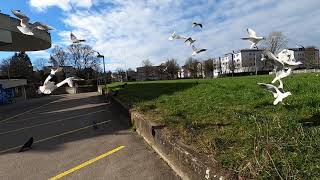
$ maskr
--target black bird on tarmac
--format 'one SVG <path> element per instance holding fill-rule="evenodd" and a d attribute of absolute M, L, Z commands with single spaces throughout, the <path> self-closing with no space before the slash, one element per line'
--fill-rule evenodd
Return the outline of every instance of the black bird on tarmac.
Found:
<path fill-rule="evenodd" d="M 94 130 L 98 129 L 98 127 L 96 121 L 93 121 L 93 126 Z"/>
<path fill-rule="evenodd" d="M 21 152 L 31 149 L 31 147 L 33 143 L 33 137 L 29 137 L 31 138 L 23 145 L 19 151 L 20 152 Z"/>

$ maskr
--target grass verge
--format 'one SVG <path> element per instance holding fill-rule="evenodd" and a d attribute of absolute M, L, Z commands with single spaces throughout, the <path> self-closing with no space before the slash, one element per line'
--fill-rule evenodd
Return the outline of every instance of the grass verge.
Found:
<path fill-rule="evenodd" d="M 131 105 L 135 109 L 160 122 L 164 123 L 171 129 L 173 134 L 186 144 L 190 145 L 195 151 L 210 158 L 211 162 L 216 162 L 225 168 L 232 170 L 240 176 L 247 177 L 268 179 L 272 178 L 307 179 L 320 177 L 320 80 L 315 74 L 299 74 L 284 79 L 284 89 L 293 93 L 285 101 L 286 105 L 272 106 L 273 98 L 272 94 L 264 90 L 257 85 L 258 82 L 270 82 L 274 76 L 257 76 L 213 79 L 207 80 L 192 80 L 156 81 L 128 83 L 125 87 L 120 87 L 121 83 L 116 83 L 109 85 L 109 90 L 119 90 L 118 98 L 125 103 Z"/>

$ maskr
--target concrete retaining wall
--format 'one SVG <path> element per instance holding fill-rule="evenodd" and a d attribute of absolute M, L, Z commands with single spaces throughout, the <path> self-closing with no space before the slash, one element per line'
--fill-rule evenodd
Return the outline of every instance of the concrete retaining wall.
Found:
<path fill-rule="evenodd" d="M 132 123 L 135 127 L 138 134 L 142 136 L 147 143 L 159 154 L 178 175 L 183 179 L 197 180 L 202 179 L 237 179 L 232 173 L 222 169 L 218 168 L 215 164 L 209 163 L 202 156 L 202 158 L 185 145 L 179 142 L 173 138 L 167 135 L 165 126 L 161 124 L 156 123 L 142 114 L 138 112 L 130 110 L 127 106 L 122 103 L 117 99 L 113 97 L 113 101 L 114 101 L 124 108 L 130 115 Z"/>

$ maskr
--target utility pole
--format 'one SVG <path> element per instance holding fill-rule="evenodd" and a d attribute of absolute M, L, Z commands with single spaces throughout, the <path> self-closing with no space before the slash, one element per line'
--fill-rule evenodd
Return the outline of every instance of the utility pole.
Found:
<path fill-rule="evenodd" d="M 234 62 L 234 51 L 231 52 L 233 53 L 229 53 L 225 54 L 225 56 L 230 55 L 231 55 L 231 65 L 230 67 L 229 65 L 229 70 L 231 66 L 232 75 L 233 78 L 234 74 L 235 67 Z"/>
<path fill-rule="evenodd" d="M 103 59 L 103 63 L 104 75 L 104 84 L 106 87 L 106 77 L 105 64 L 104 55 L 101 55 L 98 51 L 97 54 L 98 52 L 97 58 L 102 58 Z"/>
<path fill-rule="evenodd" d="M 257 75 L 257 63 L 256 56 L 257 50 L 255 53 L 255 75 Z"/>

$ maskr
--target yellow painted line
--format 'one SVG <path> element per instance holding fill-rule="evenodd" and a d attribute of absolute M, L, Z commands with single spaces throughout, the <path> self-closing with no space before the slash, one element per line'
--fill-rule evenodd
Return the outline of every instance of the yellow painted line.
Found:
<path fill-rule="evenodd" d="M 51 178 L 48 180 L 56 180 L 61 178 L 82 168 L 91 164 L 112 154 L 124 148 L 126 146 L 119 146 L 119 147 L 105 153 L 101 155 L 87 161 L 79 165 L 64 172 L 59 174 L 58 175 Z"/>
<path fill-rule="evenodd" d="M 1 132 L 0 135 L 8 134 L 9 133 L 16 132 L 24 130 L 29 129 L 36 127 L 37 127 L 45 125 L 52 124 L 63 121 L 73 119 L 78 117 L 85 116 L 92 114 L 93 114 L 97 113 L 102 112 L 107 110 L 99 110 L 101 111 L 97 111 L 93 112 L 80 115 L 74 116 L 71 117 L 58 120 L 45 123 L 35 125 L 22 128 L 17 129 L 4 132 Z"/>
<path fill-rule="evenodd" d="M 86 126 L 81 128 L 66 132 L 56 135 L 46 138 L 35 141 L 34 142 L 33 144 L 39 143 L 45 141 L 55 138 L 65 135 L 73 133 L 79 131 L 95 126 L 96 125 L 88 125 L 90 126 Z M 1 151 L 0 150 L 0 154 L 13 150 L 21 148 L 24 145 L 21 145 L 17 146 Z M 109 122 L 112 120 L 106 120 L 108 121 L 104 121 L 96 124 L 97 125 L 104 124 Z"/>

